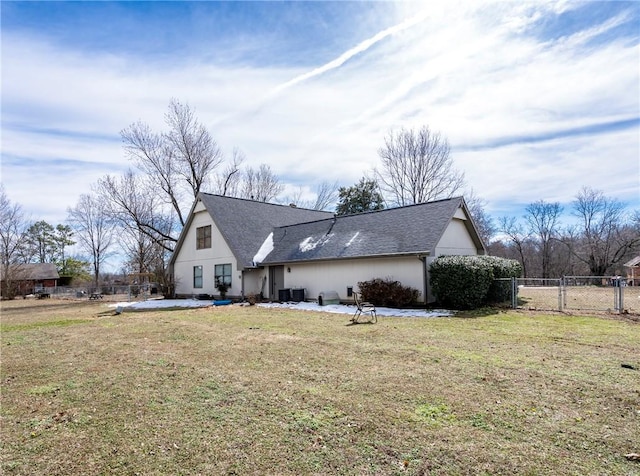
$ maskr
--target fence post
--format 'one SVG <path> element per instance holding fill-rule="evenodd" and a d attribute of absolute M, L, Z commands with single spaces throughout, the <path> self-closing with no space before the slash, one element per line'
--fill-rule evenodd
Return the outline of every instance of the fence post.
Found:
<path fill-rule="evenodd" d="M 515 277 L 511 277 L 511 289 L 512 307 L 513 309 L 517 309 L 517 281 Z"/>
<path fill-rule="evenodd" d="M 623 300 L 623 296 L 624 296 L 621 278 L 617 277 L 612 280 L 614 287 L 614 309 L 619 312 L 622 312 L 624 308 Z"/>
<path fill-rule="evenodd" d="M 559 311 L 563 313 L 563 303 L 564 299 L 563 298 L 566 292 L 565 284 L 565 280 L 564 276 L 559 279 L 558 298 L 558 303 Z"/>

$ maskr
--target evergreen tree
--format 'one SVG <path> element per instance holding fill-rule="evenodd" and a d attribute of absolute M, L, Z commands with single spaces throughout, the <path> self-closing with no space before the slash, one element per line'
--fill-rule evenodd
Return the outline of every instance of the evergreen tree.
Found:
<path fill-rule="evenodd" d="M 358 184 L 350 187 L 340 187 L 339 192 L 339 200 L 335 211 L 339 215 L 344 215 L 384 209 L 385 207 L 383 198 L 379 190 L 379 186 L 375 180 L 367 179 L 363 177 Z"/>

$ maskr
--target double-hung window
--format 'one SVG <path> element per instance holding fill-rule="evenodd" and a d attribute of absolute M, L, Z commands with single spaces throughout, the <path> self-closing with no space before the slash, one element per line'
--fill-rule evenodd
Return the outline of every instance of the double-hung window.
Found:
<path fill-rule="evenodd" d="M 211 248 L 211 224 L 206 226 L 196 228 L 196 249 L 200 249 Z"/>
<path fill-rule="evenodd" d="M 231 268 L 231 264 L 216 264 L 214 270 L 215 274 L 214 278 L 216 284 L 220 283 L 224 283 L 229 287 L 231 287 L 232 281 Z"/>
<path fill-rule="evenodd" d="M 193 287 L 196 288 L 202 288 L 203 286 L 203 268 L 200 264 L 200 266 L 194 266 L 193 269 Z"/>

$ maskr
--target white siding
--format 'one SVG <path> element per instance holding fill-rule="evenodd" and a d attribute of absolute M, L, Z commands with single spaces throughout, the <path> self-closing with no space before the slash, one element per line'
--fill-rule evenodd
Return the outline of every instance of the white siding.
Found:
<path fill-rule="evenodd" d="M 443 235 L 431 256 L 435 258 L 442 255 L 477 255 L 477 248 L 468 232 L 464 221 L 454 218 L 450 222 Z"/>
<path fill-rule="evenodd" d="M 246 297 L 252 294 L 257 296 L 262 292 L 264 293 L 264 297 L 267 297 L 269 288 L 268 287 L 268 268 L 263 269 L 258 269 L 244 270 L 244 293 Z"/>
<path fill-rule="evenodd" d="M 466 227 L 465 220 L 459 219 L 460 215 L 464 216 L 463 210 L 459 209 L 454 216 L 459 218 L 452 218 L 436 248 L 427 261 L 427 269 L 438 256 L 447 255 L 477 255 L 478 251 L 476 246 Z M 428 288 L 428 302 L 433 302 L 435 298 L 431 291 L 430 285 Z"/>
<path fill-rule="evenodd" d="M 378 258 L 333 261 L 285 265 L 285 288 L 297 289 L 304 288 L 308 299 L 317 299 L 320 293 L 324 291 L 336 291 L 342 300 L 353 299 L 347 297 L 347 287 L 351 287 L 358 292 L 358 282 L 377 278 L 398 280 L 402 285 L 413 287 L 420 292 L 419 300 L 423 301 L 423 263 L 415 256 L 410 257 Z"/>
<path fill-rule="evenodd" d="M 232 264 L 232 285 L 227 294 L 231 296 L 241 296 L 241 274 L 237 268 L 237 263 L 231 251 L 208 213 L 204 211 L 195 211 L 191 225 L 187 232 L 181 248 L 175 260 L 174 269 L 174 274 L 176 281 L 176 294 L 180 295 L 205 294 L 215 295 L 219 294 L 214 284 L 214 268 L 216 264 Z M 211 248 L 196 250 L 196 228 L 207 225 L 212 225 Z M 193 267 L 199 265 L 203 266 L 203 288 L 193 288 Z"/>

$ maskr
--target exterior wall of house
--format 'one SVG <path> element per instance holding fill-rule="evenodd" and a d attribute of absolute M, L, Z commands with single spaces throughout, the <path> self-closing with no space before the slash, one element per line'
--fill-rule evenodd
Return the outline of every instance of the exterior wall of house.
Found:
<path fill-rule="evenodd" d="M 305 298 L 309 300 L 318 298 L 320 292 L 336 291 L 342 301 L 348 301 L 354 299 L 347 296 L 347 287 L 352 287 L 354 291 L 358 291 L 358 282 L 377 278 L 398 280 L 402 285 L 414 287 L 420 292 L 420 300 L 423 300 L 423 263 L 416 256 L 406 257 L 374 258 L 317 262 L 311 263 L 298 263 L 285 265 L 285 288 L 296 289 L 305 289 Z"/>
<path fill-rule="evenodd" d="M 436 258 L 443 255 L 477 255 L 478 251 L 476 246 L 466 227 L 465 222 L 466 218 L 462 210 L 458 210 L 446 229 L 434 252 L 427 259 L 427 269 Z M 431 287 L 429 284 L 428 289 L 428 302 L 435 302 L 435 297 L 431 291 Z"/>
<path fill-rule="evenodd" d="M 241 296 L 242 285 L 241 273 L 238 269 L 236 259 L 209 215 L 202 206 L 202 210 L 194 213 L 193 220 L 180 250 L 175 260 L 174 267 L 174 274 L 176 281 L 175 293 L 179 296 L 189 296 L 202 294 L 219 295 L 219 291 L 215 287 L 214 277 L 215 265 L 220 264 L 231 264 L 231 273 L 232 283 L 227 293 L 228 297 Z M 211 224 L 211 248 L 196 249 L 196 228 Z M 194 288 L 194 266 L 202 266 L 202 288 Z"/>
<path fill-rule="evenodd" d="M 442 255 L 477 255 L 477 248 L 465 226 L 465 221 L 454 217 L 450 222 L 438 244 L 431 254 L 431 257 L 434 259 Z"/>
<path fill-rule="evenodd" d="M 257 269 L 253 269 L 247 270 L 245 269 L 243 277 L 244 281 L 244 293 L 245 297 L 251 295 L 259 296 L 262 291 L 265 298 L 268 298 L 268 268 L 259 268 Z"/>

